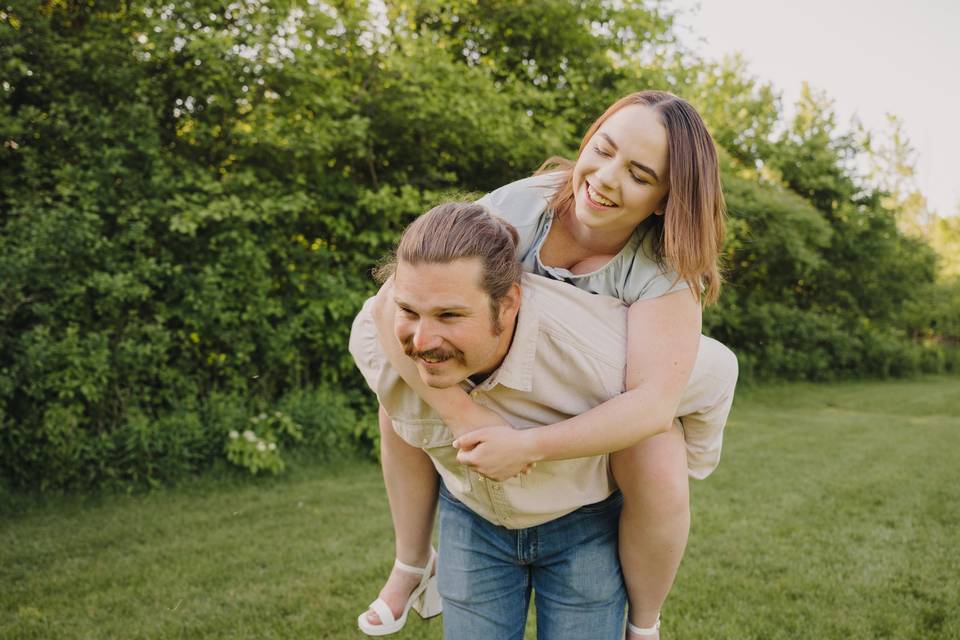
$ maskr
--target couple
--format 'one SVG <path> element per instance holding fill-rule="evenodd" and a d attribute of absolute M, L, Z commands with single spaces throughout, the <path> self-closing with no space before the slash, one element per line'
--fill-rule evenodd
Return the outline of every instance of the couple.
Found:
<path fill-rule="evenodd" d="M 385 635 L 401 628 L 412 605 L 425 617 L 439 612 L 442 597 L 446 638 L 521 638 L 531 589 L 535 590 L 541 638 L 622 637 L 624 600 L 630 600 L 628 637 L 657 637 L 660 609 L 680 563 L 689 525 L 687 474 L 704 478 L 716 465 L 736 377 L 735 358 L 720 344 L 699 335 L 701 298 L 715 300 L 719 285 L 716 261 L 722 239 L 723 212 L 715 150 L 698 113 L 670 93 L 642 92 L 615 102 L 588 131 L 575 164 L 503 187 L 474 204 L 445 204 L 419 218 L 405 231 L 381 294 L 368 301 L 354 323 L 350 351 L 379 400 L 384 474 L 397 538 L 397 563 L 378 599 L 357 621 L 368 635 Z M 440 537 L 443 561 L 437 564 L 429 542 L 438 491 L 436 470 L 440 475 Z M 488 214 L 487 208 L 509 220 L 513 227 Z"/>

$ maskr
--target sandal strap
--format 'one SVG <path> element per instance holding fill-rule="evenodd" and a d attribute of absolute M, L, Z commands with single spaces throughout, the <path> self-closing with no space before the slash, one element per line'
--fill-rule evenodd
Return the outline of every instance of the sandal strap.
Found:
<path fill-rule="evenodd" d="M 395 559 L 394 567 L 400 570 L 420 576 L 424 575 L 431 569 L 436 553 L 431 547 L 431 553 L 426 566 L 424 567 L 415 567 L 402 562 L 398 559 Z"/>
<path fill-rule="evenodd" d="M 660 616 L 658 615 L 656 623 L 651 627 L 645 628 L 638 627 L 628 622 L 627 626 L 630 634 L 641 636 L 653 636 L 659 633 L 660 625 Z"/>
<path fill-rule="evenodd" d="M 378 598 L 369 605 L 369 609 L 374 611 L 379 616 L 380 622 L 379 626 L 386 625 L 391 625 L 395 623 L 396 619 L 391 609 L 383 599 Z"/>
<path fill-rule="evenodd" d="M 427 571 L 427 567 L 415 567 L 411 565 L 406 564 L 402 562 L 398 559 L 396 559 L 394 565 L 395 568 L 406 572 L 418 575 L 423 575 Z"/>

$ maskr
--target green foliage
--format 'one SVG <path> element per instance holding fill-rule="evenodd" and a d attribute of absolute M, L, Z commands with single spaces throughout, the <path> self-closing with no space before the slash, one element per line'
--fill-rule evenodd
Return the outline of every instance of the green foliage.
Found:
<path fill-rule="evenodd" d="M 250 423 L 244 431 L 233 430 L 229 432 L 225 448 L 226 457 L 228 461 L 247 470 L 254 475 L 263 470 L 276 474 L 283 470 L 285 466 L 277 444 L 285 440 L 296 443 L 303 440 L 302 428 L 287 415 L 277 410 L 271 414 L 261 413 L 248 419 Z"/>
<path fill-rule="evenodd" d="M 960 278 L 960 206 L 957 213 L 951 217 L 936 218 L 931 226 L 931 243 L 938 254 L 940 271 L 944 279 L 953 279 Z"/>
<path fill-rule="evenodd" d="M 408 3 L 219 1 L 40 3 L 12 0 L 0 12 L 0 478 L 9 485 L 57 488 L 105 484 L 153 484 L 207 467 L 225 455 L 245 468 L 277 471 L 294 445 L 333 455 L 376 448 L 377 430 L 368 395 L 345 350 L 351 319 L 373 286 L 369 273 L 408 221 L 450 192 L 481 192 L 528 174 L 551 154 L 573 154 L 587 125 L 616 97 L 643 88 L 666 88 L 688 97 L 704 114 L 723 149 L 725 183 L 731 216 L 727 291 L 705 326 L 740 353 L 746 377 L 832 378 L 837 376 L 902 374 L 955 367 L 955 305 L 933 288 L 934 255 L 922 241 L 902 235 L 880 193 L 864 187 L 851 167 L 858 142 L 838 131 L 827 100 L 807 92 L 792 123 L 781 123 L 778 97 L 735 59 L 717 65 L 697 60 L 675 43 L 671 16 L 659 6 L 641 2 L 530 3 L 417 0 Z M 259 441 L 228 437 L 250 429 L 249 416 L 280 411 L 302 430 L 301 442 L 280 424 L 253 430 Z"/>
<path fill-rule="evenodd" d="M 341 390 L 334 391 L 327 388 L 295 389 L 279 401 L 278 406 L 301 427 L 303 435 L 303 444 L 315 451 L 324 459 L 333 460 L 349 455 L 359 450 L 369 452 L 373 450 L 378 438 L 378 428 L 376 420 L 376 407 L 368 393 L 361 388 L 363 402 L 350 402 L 348 394 Z"/>

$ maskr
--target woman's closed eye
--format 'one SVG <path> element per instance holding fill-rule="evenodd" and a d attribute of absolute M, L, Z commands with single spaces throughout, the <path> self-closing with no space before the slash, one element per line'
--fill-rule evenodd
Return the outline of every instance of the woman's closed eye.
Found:
<path fill-rule="evenodd" d="M 602 148 L 598 145 L 594 145 L 594 151 L 599 155 L 603 157 L 612 157 L 614 154 L 607 150 Z"/>
<path fill-rule="evenodd" d="M 593 148 L 596 154 L 602 157 L 610 158 L 614 156 L 614 153 L 598 145 L 594 145 Z M 637 184 L 649 184 L 649 180 L 632 172 L 631 173 L 631 177 Z"/>

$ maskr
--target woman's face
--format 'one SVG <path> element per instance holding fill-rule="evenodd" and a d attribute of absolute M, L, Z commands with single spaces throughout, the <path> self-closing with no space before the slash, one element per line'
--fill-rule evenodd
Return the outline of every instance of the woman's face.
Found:
<path fill-rule="evenodd" d="M 607 119 L 588 142 L 575 165 L 573 173 L 576 218 L 584 226 L 594 230 L 628 236 L 638 224 L 654 213 L 662 213 L 662 205 L 669 189 L 667 133 L 656 111 L 644 105 L 630 105 L 619 110 Z"/>

